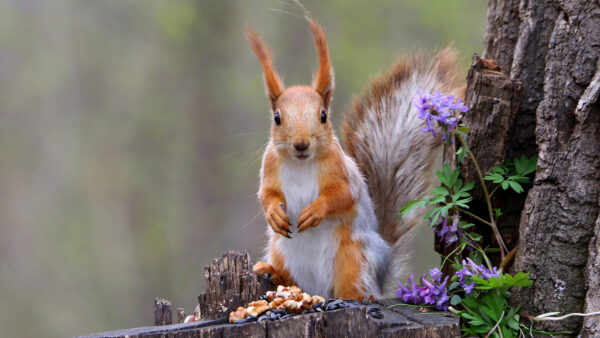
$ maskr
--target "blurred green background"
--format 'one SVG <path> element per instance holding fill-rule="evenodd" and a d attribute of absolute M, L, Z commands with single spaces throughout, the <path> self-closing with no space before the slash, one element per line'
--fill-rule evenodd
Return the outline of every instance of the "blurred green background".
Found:
<path fill-rule="evenodd" d="M 203 265 L 229 249 L 247 249 L 258 259 L 265 243 L 265 225 L 256 196 L 261 153 L 267 139 L 269 124 L 268 102 L 264 96 L 261 70 L 241 30 L 246 22 L 263 35 L 287 84 L 310 83 L 312 71 L 316 69 L 316 57 L 307 22 L 297 17 L 303 12 L 289 0 L 240 0 L 184 1 L 126 0 L 85 1 L 1 0 L 0 5 L 0 337 L 68 336 L 152 324 L 152 298 L 163 297 L 191 312 L 203 287 Z M 327 31 L 336 77 L 336 90 L 332 118 L 338 126 L 354 95 L 364 88 L 370 78 L 390 65 L 398 55 L 418 48 L 435 49 L 453 42 L 466 67 L 473 52 L 481 52 L 487 4 L 483 0 L 373 1 L 303 1 L 306 6 Z M 432 250 L 431 229 L 425 229 L 414 242 L 413 271 L 420 273 L 439 262 Z"/>

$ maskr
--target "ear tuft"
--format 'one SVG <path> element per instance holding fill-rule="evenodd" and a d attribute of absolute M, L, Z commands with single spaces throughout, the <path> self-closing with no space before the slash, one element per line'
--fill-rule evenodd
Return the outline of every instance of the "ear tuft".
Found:
<path fill-rule="evenodd" d="M 276 100 L 284 92 L 284 86 L 274 67 L 269 49 L 258 34 L 247 25 L 246 25 L 244 29 L 248 40 L 258 59 L 263 69 L 266 90 L 266 94 L 270 101 L 273 109 Z"/>
<path fill-rule="evenodd" d="M 314 89 L 323 97 L 327 109 L 332 97 L 334 89 L 334 75 L 330 60 L 326 38 L 323 28 L 309 17 L 307 18 L 312 30 L 318 55 L 319 65 L 318 71 L 313 82 Z"/>

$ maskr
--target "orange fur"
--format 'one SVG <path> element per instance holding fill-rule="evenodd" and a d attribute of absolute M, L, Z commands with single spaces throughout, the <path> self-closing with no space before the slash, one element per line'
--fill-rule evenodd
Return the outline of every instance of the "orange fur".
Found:
<path fill-rule="evenodd" d="M 329 108 L 334 88 L 334 79 L 325 34 L 320 26 L 309 19 L 317 50 L 319 67 L 312 86 L 295 86 L 284 88 L 272 65 L 272 61 L 267 48 L 257 34 L 247 29 L 248 38 L 264 70 L 267 95 L 271 101 L 272 114 L 278 116 L 278 122 L 271 122 L 271 138 L 263 159 L 259 197 L 269 224 L 275 235 L 271 242 L 269 250 L 269 262 L 259 262 L 253 267 L 256 273 L 269 273 L 276 283 L 287 285 L 294 283 L 294 278 L 285 267 L 284 257 L 279 251 L 277 245 L 278 241 L 285 241 L 281 236 L 289 237 L 288 232 L 290 223 L 285 212 L 285 199 L 279 179 L 279 170 L 284 162 L 308 160 L 317 162 L 319 196 L 301 211 L 297 223 L 299 232 L 319 225 L 324 218 L 334 217 L 340 221 L 336 231 L 340 244 L 335 260 L 335 274 L 333 284 L 333 296 L 362 300 L 365 291 L 360 281 L 361 266 L 365 261 L 362 250 L 362 243 L 352 240 L 352 221 L 357 212 L 351 190 L 350 181 L 345 170 L 346 164 L 342 148 L 334 137 L 332 124 L 329 118 L 323 123 L 322 114 L 329 115 Z M 302 143 L 308 146 L 306 150 L 297 150 L 294 145 Z M 301 159 L 305 154 L 309 157 Z"/>
<path fill-rule="evenodd" d="M 336 271 L 333 281 L 333 291 L 334 297 L 339 297 L 347 299 L 351 299 L 362 300 L 365 295 L 360 279 L 361 267 L 364 263 L 364 259 L 361 243 L 352 239 L 351 223 L 342 223 L 336 230 L 336 234 L 340 241 L 335 263 Z"/>
<path fill-rule="evenodd" d="M 459 73 L 455 69 L 455 54 L 449 47 L 429 60 L 420 54 L 401 60 L 389 71 L 374 81 L 368 92 L 356 101 L 350 118 L 345 121 L 343 131 L 344 142 L 350 157 L 346 157 L 333 133 L 329 109 L 334 89 L 334 76 L 325 35 L 321 26 L 307 18 L 313 33 L 319 64 L 312 86 L 293 86 L 286 89 L 276 72 L 268 49 L 258 35 L 247 28 L 248 39 L 263 68 L 266 90 L 272 111 L 271 136 L 262 163 L 259 197 L 271 229 L 268 262 L 259 262 L 254 267 L 254 272 L 270 274 L 276 283 L 287 285 L 297 282 L 301 287 L 314 288 L 324 295 L 362 300 L 368 294 L 381 296 L 386 279 L 399 271 L 398 259 L 389 266 L 384 266 L 408 239 L 412 228 L 423 222 L 421 217 L 399 221 L 397 212 L 403 202 L 419 198 L 430 186 L 436 151 L 442 142 L 419 133 L 420 121 L 407 118 L 411 110 L 393 109 L 416 90 L 414 82 L 435 85 L 439 91 L 460 93 L 455 86 Z M 286 208 L 287 197 L 289 216 L 298 217 L 298 232 L 316 227 L 327 217 L 326 225 L 298 235 L 297 241 L 280 238 L 290 238 L 290 222 Z M 331 247 L 330 242 L 340 242 L 337 251 L 323 250 Z M 393 131 L 380 132 L 382 125 L 395 126 Z M 405 155 L 404 144 L 415 150 Z M 395 124 L 401 118 L 403 123 Z M 398 136 L 406 134 L 406 139 Z"/>
<path fill-rule="evenodd" d="M 285 199 L 280 187 L 280 183 L 278 177 L 278 171 L 280 163 L 275 154 L 268 149 L 263 162 L 263 178 L 259 193 L 259 198 L 264 209 L 266 218 L 273 231 L 278 234 L 289 238 L 290 224 L 289 219 L 285 213 Z"/>
<path fill-rule="evenodd" d="M 247 26 L 245 28 L 247 38 L 259 60 L 263 69 L 267 95 L 273 105 L 276 100 L 283 92 L 284 88 L 283 84 L 274 67 L 273 64 L 269 49 L 264 43 L 258 34 Z"/>
<path fill-rule="evenodd" d="M 276 247 L 276 243 L 279 239 L 277 236 L 269 248 L 269 252 L 271 264 L 263 262 L 259 262 L 254 265 L 253 271 L 258 274 L 264 274 L 266 273 L 270 275 L 275 285 L 279 285 L 290 286 L 295 284 L 294 280 L 291 276 L 289 272 L 285 267 L 285 263 L 284 258 Z"/>
<path fill-rule="evenodd" d="M 294 280 L 291 276 L 289 272 L 285 267 L 285 262 L 284 258 L 281 254 L 277 248 L 275 244 L 279 239 L 277 237 L 273 242 L 269 249 L 269 254 L 271 258 L 272 265 L 275 270 L 278 271 L 281 278 L 281 283 L 278 284 L 288 286 L 294 285 Z"/>
<path fill-rule="evenodd" d="M 318 198 L 304 209 L 301 214 L 298 222 L 299 226 L 299 231 L 303 231 L 309 227 L 315 227 L 326 217 L 331 216 L 351 218 L 354 214 L 354 207 L 355 203 L 352 197 L 348 179 L 342 169 L 344 166 L 341 147 L 334 141 L 329 147 L 329 152 L 319 157 L 319 186 L 320 194 Z"/>
<path fill-rule="evenodd" d="M 312 30 L 318 54 L 319 68 L 313 84 L 316 91 L 323 97 L 326 108 L 329 105 L 333 92 L 334 87 L 333 70 L 331 66 L 326 38 L 325 34 L 321 26 L 309 18 L 308 20 Z"/>

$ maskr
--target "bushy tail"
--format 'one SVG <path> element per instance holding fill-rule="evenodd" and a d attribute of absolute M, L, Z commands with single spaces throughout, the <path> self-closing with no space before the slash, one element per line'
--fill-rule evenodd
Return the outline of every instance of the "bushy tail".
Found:
<path fill-rule="evenodd" d="M 401 275 L 403 265 L 408 256 L 406 247 L 411 238 L 412 229 L 422 224 L 426 210 L 418 209 L 399 219 L 399 209 L 408 202 L 423 197 L 437 183 L 435 172 L 441 164 L 442 142 L 421 131 L 425 123 L 419 119 L 413 100 L 419 89 L 424 93 L 440 91 L 445 94 L 457 93 L 458 80 L 460 73 L 456 65 L 456 53 L 450 48 L 446 48 L 432 57 L 427 57 L 420 53 L 399 59 L 391 69 L 373 80 L 370 87 L 362 96 L 355 99 L 351 113 L 347 115 L 342 128 L 342 135 L 346 152 L 355 159 L 367 181 L 369 192 L 375 206 L 375 210 L 379 223 L 379 233 L 393 247 L 393 265 L 390 276 L 395 279 Z"/>

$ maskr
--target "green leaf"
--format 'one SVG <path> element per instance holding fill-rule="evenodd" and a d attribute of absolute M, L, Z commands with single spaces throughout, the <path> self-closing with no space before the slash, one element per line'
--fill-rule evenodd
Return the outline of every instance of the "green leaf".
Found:
<path fill-rule="evenodd" d="M 489 280 L 490 285 L 494 288 L 502 288 L 505 284 L 505 279 L 502 277 L 490 277 Z"/>
<path fill-rule="evenodd" d="M 456 168 L 451 174 L 451 186 L 454 186 L 457 182 L 460 172 L 459 168 Z M 462 182 L 461 180 L 461 184 L 462 186 Z"/>
<path fill-rule="evenodd" d="M 514 159 L 513 161 L 515 168 L 516 173 L 520 175 L 526 175 L 536 171 L 537 163 L 537 156 L 534 156 L 530 158 L 528 158 L 524 155 L 523 155 L 518 159 Z"/>
<path fill-rule="evenodd" d="M 508 186 L 508 181 L 502 181 L 501 184 L 501 188 L 502 186 L 503 190 L 507 190 L 509 185 Z"/>
<path fill-rule="evenodd" d="M 431 226 L 433 226 L 437 224 L 441 213 L 441 208 L 435 208 L 434 211 L 434 213 L 430 223 Z"/>
<path fill-rule="evenodd" d="M 467 296 L 463 298 L 462 303 L 464 305 L 468 307 L 469 308 L 474 309 L 480 306 L 479 302 L 477 300 L 474 296 Z"/>
<path fill-rule="evenodd" d="M 475 184 L 474 182 L 470 182 L 468 183 L 463 187 L 458 191 L 460 192 L 464 192 L 472 190 L 474 188 Z"/>
<path fill-rule="evenodd" d="M 459 228 L 463 230 L 469 229 L 470 228 L 474 226 L 474 224 L 472 223 L 470 223 L 462 221 L 460 222 L 459 223 Z"/>
<path fill-rule="evenodd" d="M 456 305 L 461 303 L 462 299 L 459 295 L 453 295 L 450 301 L 451 306 L 452 305 Z"/>
<path fill-rule="evenodd" d="M 431 194 L 440 195 L 445 196 L 450 194 L 450 192 L 446 187 L 442 186 L 438 186 L 431 190 Z"/>
<path fill-rule="evenodd" d="M 486 173 L 485 177 L 484 175 L 484 180 L 493 181 L 496 183 L 495 181 L 501 180 L 500 181 L 504 180 L 504 178 L 501 174 L 495 173 Z"/>
<path fill-rule="evenodd" d="M 498 174 L 503 175 L 507 174 L 508 171 L 506 167 L 502 166 L 496 166 L 491 169 L 493 173 L 494 173 Z"/>
<path fill-rule="evenodd" d="M 461 315 L 461 316 L 467 319 L 469 319 L 474 320 L 475 318 L 474 316 L 468 313 L 464 313 L 462 314 Z M 479 318 L 478 315 L 477 318 Z"/>
<path fill-rule="evenodd" d="M 527 183 L 529 182 L 529 178 L 524 176 L 518 175 L 512 175 L 508 177 L 508 179 L 514 181 L 522 183 Z"/>
<path fill-rule="evenodd" d="M 514 181 L 506 181 L 515 192 L 520 193 L 524 191 L 524 190 L 520 184 Z"/>
<path fill-rule="evenodd" d="M 481 240 L 483 236 L 478 234 L 471 234 L 471 237 L 473 241 L 479 241 Z"/>
<path fill-rule="evenodd" d="M 420 200 L 413 200 L 407 203 L 401 208 L 400 209 L 400 215 L 403 216 L 407 215 L 409 213 L 414 209 L 423 207 L 425 205 L 425 201 L 418 199 Z"/>
<path fill-rule="evenodd" d="M 477 276 L 472 276 L 471 279 L 473 281 L 477 284 L 479 285 L 486 286 L 491 286 L 491 285 L 489 281 Z"/>
<path fill-rule="evenodd" d="M 463 147 L 460 147 L 457 151 L 456 155 L 457 155 L 458 162 L 462 164 L 464 161 L 466 157 L 467 153 Z"/>
<path fill-rule="evenodd" d="M 467 209 L 469 208 L 468 205 L 464 204 L 469 202 L 474 198 L 470 197 L 468 198 L 462 199 L 454 202 L 455 204 L 464 208 Z"/>
<path fill-rule="evenodd" d="M 435 204 L 443 202 L 447 199 L 446 198 L 445 196 L 438 196 L 433 198 L 429 201 L 433 204 Z"/>
<path fill-rule="evenodd" d="M 533 281 L 529 279 L 529 273 L 519 272 L 513 276 L 509 274 L 503 274 L 506 284 L 509 286 L 527 287 L 532 285 Z"/>
<path fill-rule="evenodd" d="M 442 184 L 443 184 L 447 186 L 449 185 L 449 181 L 447 181 L 445 176 L 444 176 L 442 172 L 438 171 L 436 171 L 436 175 Z"/>
<path fill-rule="evenodd" d="M 470 127 L 469 129 L 466 125 L 462 124 L 456 129 L 461 133 L 468 134 L 470 131 Z"/>
<path fill-rule="evenodd" d="M 489 307 L 487 306 L 483 306 L 478 309 L 483 312 L 488 316 L 495 322 L 497 322 L 499 319 L 501 314 L 498 314 Z"/>
<path fill-rule="evenodd" d="M 500 208 L 497 208 L 493 209 L 494 213 L 494 217 L 497 219 L 503 215 L 501 210 Z"/>

